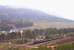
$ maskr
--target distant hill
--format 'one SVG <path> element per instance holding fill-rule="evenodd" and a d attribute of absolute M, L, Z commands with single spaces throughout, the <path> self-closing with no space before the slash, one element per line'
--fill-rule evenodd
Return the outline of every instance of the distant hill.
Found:
<path fill-rule="evenodd" d="M 24 20 L 39 21 L 47 21 L 45 20 L 53 22 L 51 21 L 55 22 L 53 21 L 60 22 L 72 22 L 72 20 L 68 20 L 68 19 L 61 18 L 51 15 L 45 13 L 37 10 L 28 9 L 18 8 L 17 9 L 13 8 L 6 7 L 2 6 L 0 6 L 0 20 L 12 20 L 13 21 L 14 18 L 14 21 L 17 20 L 21 19 Z M 13 18 L 13 19 L 12 19 L 12 18 Z"/>
<path fill-rule="evenodd" d="M 0 6 L 0 24 L 6 24 L 7 26 L 13 26 L 17 28 L 23 27 L 32 26 L 33 24 L 33 23 L 41 21 L 39 22 L 43 21 L 42 22 L 44 21 L 51 22 L 59 22 L 70 23 L 72 22 L 73 24 L 74 21 L 62 18 L 61 18 L 51 15 L 45 13 L 37 10 L 28 9 L 20 8 L 11 8 L 4 6 Z M 0 28 L 1 30 L 2 25 L 0 25 L 1 26 Z M 56 24 L 57 23 L 55 23 L 55 24 Z M 6 26 L 6 28 L 7 28 L 7 27 Z M 13 27 L 11 27 L 11 28 L 12 28 Z"/>

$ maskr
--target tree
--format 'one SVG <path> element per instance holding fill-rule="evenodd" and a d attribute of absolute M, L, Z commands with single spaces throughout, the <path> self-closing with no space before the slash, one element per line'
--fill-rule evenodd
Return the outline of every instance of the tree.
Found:
<path fill-rule="evenodd" d="M 30 30 L 25 30 L 24 33 L 24 37 L 29 39 L 33 39 L 35 37 L 34 33 Z"/>
<path fill-rule="evenodd" d="M 0 37 L 0 41 L 1 41 L 5 40 L 5 36 L 6 38 L 5 34 L 1 34 Z"/>

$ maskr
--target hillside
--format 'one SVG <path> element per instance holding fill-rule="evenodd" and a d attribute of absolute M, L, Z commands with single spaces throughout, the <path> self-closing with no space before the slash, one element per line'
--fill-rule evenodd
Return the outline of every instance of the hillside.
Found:
<path fill-rule="evenodd" d="M 49 15 L 43 12 L 38 10 L 32 10 L 32 9 L 24 9 L 24 8 L 10 8 L 5 6 L 0 6 L 0 30 L 4 30 L 5 29 L 6 30 L 9 27 L 10 29 L 13 29 L 13 28 L 23 28 L 23 27 L 29 27 L 29 26 L 32 26 L 32 29 L 34 27 L 38 28 L 39 27 L 39 28 L 45 27 L 45 28 L 51 27 L 53 28 L 55 27 L 58 28 L 58 26 L 60 26 L 60 28 L 66 27 L 67 26 L 67 27 L 73 27 L 74 23 L 72 20 L 64 19 L 64 18 L 60 18 L 52 15 Z M 36 25 L 34 25 L 35 23 Z M 6 26 L 4 27 L 4 26 Z M 33 25 L 34 25 L 34 26 Z M 62 26 L 61 25 L 62 25 Z M 9 29 L 8 30 L 9 30 Z"/>
<path fill-rule="evenodd" d="M 32 10 L 32 9 L 24 9 L 24 8 L 9 8 L 9 7 L 0 6 L 0 21 L 1 19 L 3 20 L 4 18 L 5 20 L 12 20 L 13 21 L 13 19 L 14 19 L 15 22 L 16 20 L 22 19 L 22 20 L 31 20 L 31 21 L 49 21 L 49 22 L 52 22 L 53 21 L 53 22 L 56 21 L 56 22 L 73 22 L 71 20 L 65 19 L 64 18 L 60 18 L 52 15 L 49 15 L 41 11 L 38 10 Z M 12 19 L 12 18 L 14 18 Z M 1 16 L 2 16 L 2 17 Z"/>

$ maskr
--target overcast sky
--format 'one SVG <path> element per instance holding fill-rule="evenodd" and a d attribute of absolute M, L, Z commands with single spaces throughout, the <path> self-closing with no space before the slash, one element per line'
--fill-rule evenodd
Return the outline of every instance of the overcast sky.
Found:
<path fill-rule="evenodd" d="M 74 0 L 0 0 L 0 5 L 4 5 L 13 7 L 18 8 L 28 8 L 40 10 L 52 15 L 55 15 L 61 17 L 70 19 L 74 20 Z"/>

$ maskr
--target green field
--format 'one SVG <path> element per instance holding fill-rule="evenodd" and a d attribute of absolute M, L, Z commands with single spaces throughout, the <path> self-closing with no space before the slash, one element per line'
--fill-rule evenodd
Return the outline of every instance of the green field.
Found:
<path fill-rule="evenodd" d="M 7 44 L 2 44 L 4 45 L 0 44 L 0 50 L 51 50 L 51 48 L 47 48 L 47 46 L 40 46 L 37 48 L 31 48 L 19 47 L 15 47 L 17 48 L 13 47 L 9 48 Z M 55 48 L 55 50 L 74 50 L 74 43 L 69 44 L 61 45 Z"/>
<path fill-rule="evenodd" d="M 72 44 L 63 45 L 56 48 L 56 50 L 74 50 L 74 43 L 70 43 Z"/>

